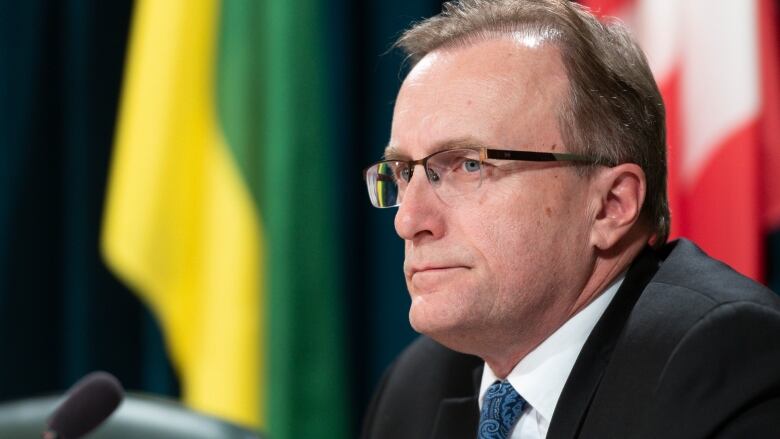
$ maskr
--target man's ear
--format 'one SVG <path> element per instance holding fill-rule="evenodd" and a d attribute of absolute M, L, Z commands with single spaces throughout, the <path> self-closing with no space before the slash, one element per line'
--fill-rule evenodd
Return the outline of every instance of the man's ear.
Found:
<path fill-rule="evenodd" d="M 645 199 L 646 181 L 644 172 L 637 164 L 626 163 L 614 167 L 597 169 L 592 177 L 592 197 L 596 214 L 591 231 L 591 245 L 601 250 L 608 250 L 621 240 L 632 228 L 639 219 L 641 210 Z"/>

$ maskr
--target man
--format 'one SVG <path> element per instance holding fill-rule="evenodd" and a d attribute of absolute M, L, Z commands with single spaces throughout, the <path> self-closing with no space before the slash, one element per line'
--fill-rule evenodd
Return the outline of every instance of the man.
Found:
<path fill-rule="evenodd" d="M 410 323 L 422 335 L 388 370 L 368 410 L 363 433 L 364 438 L 645 438 L 780 437 L 780 301 L 774 294 L 700 252 L 690 241 L 666 242 L 670 223 L 666 195 L 664 106 L 643 54 L 620 24 L 601 24 L 587 10 L 564 0 L 464 0 L 446 5 L 443 13 L 414 26 L 398 41 L 414 64 L 398 95 L 386 159 L 366 169 L 366 181 L 375 207 L 398 207 L 394 228 L 405 241 L 404 273 L 411 298 Z"/>

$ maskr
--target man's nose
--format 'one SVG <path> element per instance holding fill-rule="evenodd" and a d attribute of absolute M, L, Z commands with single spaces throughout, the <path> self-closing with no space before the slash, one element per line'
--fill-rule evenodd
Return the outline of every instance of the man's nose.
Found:
<path fill-rule="evenodd" d="M 443 205 L 427 178 L 426 171 L 421 164 L 415 171 L 409 181 L 395 217 L 395 228 L 397 233 L 402 239 L 415 241 L 428 236 L 435 238 L 442 237 L 444 230 L 444 224 L 442 216 L 442 209 Z"/>

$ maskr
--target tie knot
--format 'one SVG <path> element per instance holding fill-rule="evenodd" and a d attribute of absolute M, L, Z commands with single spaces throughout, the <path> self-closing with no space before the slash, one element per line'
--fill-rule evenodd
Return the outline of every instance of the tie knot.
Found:
<path fill-rule="evenodd" d="M 503 439 L 507 438 L 524 407 L 525 401 L 516 391 L 508 381 L 495 381 L 488 389 L 484 396 L 479 425 L 478 439 Z"/>

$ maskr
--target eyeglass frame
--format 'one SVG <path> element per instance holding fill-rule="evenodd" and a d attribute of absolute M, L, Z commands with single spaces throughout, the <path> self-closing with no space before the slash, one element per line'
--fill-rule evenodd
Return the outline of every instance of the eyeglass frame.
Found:
<path fill-rule="evenodd" d="M 470 150 L 479 152 L 479 160 L 481 165 L 487 159 L 539 162 L 574 162 L 589 165 L 595 165 L 600 164 L 600 160 L 596 158 L 574 153 L 561 153 L 537 151 L 499 149 L 484 147 L 457 147 L 459 148 L 445 149 L 436 151 L 423 158 L 416 160 L 386 159 L 375 162 L 363 169 L 363 180 L 368 186 L 367 176 L 368 170 L 377 165 L 388 162 L 399 162 L 406 163 L 410 170 L 409 181 L 413 177 L 414 169 L 417 165 L 421 165 L 425 171 L 426 178 L 430 184 L 430 170 L 426 167 L 430 158 L 438 154 L 453 150 Z M 400 206 L 400 203 L 390 206 L 383 207 L 375 206 L 372 201 L 372 206 L 379 208 L 390 208 Z"/>

